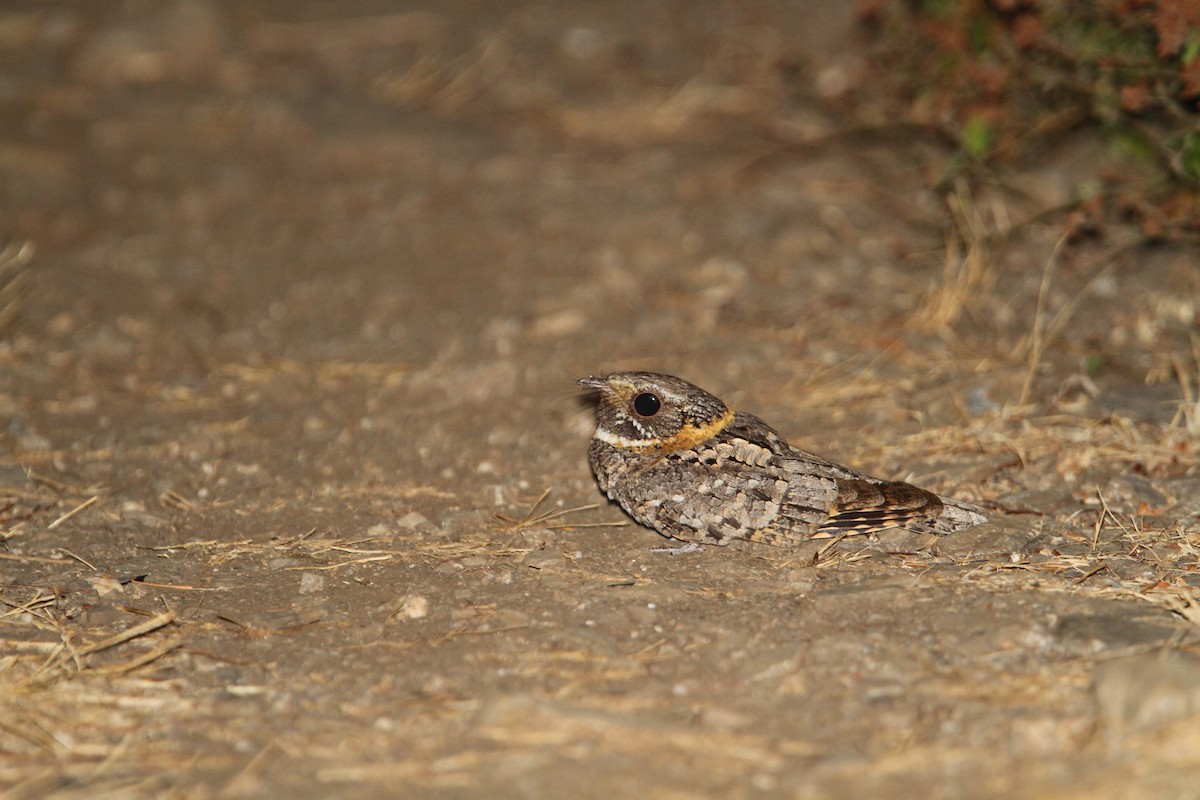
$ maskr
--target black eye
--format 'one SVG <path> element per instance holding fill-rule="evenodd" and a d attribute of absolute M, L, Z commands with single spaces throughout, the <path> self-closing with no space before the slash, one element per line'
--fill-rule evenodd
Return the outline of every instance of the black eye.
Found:
<path fill-rule="evenodd" d="M 656 414 L 661 407 L 661 401 L 654 393 L 645 392 L 638 395 L 634 398 L 633 405 L 634 410 L 640 415 L 644 417 L 650 417 Z"/>

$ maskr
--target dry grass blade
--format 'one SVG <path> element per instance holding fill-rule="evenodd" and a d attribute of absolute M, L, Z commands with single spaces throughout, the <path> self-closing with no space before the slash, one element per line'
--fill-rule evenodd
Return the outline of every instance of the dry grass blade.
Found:
<path fill-rule="evenodd" d="M 153 648 L 145 653 L 126 662 L 111 666 L 98 668 L 94 671 L 100 674 L 111 675 L 121 675 L 131 672 L 155 661 L 164 655 L 183 645 L 183 637 L 176 637 Z"/>
<path fill-rule="evenodd" d="M 38 646 L 0 659 L 0 738 L 10 762 L 0 758 L 0 785 L 7 784 L 3 797 L 149 797 L 152 795 L 130 789 L 140 779 L 124 763 L 131 743 L 145 741 L 141 726 L 147 714 L 157 714 L 186 705 L 169 681 L 139 679 L 132 675 L 180 647 L 183 637 L 176 636 L 144 648 L 133 647 L 132 657 L 125 653 L 126 646 L 175 622 L 175 612 L 167 611 L 112 635 L 81 646 L 71 644 L 62 622 L 43 612 L 34 612 L 40 628 L 57 628 L 60 642 L 4 642 L 5 646 L 24 643 Z M 113 720 L 126 734 L 114 747 L 111 739 L 92 737 L 96 729 L 112 730 Z M 7 603 L 15 609 L 42 609 L 49 596 L 40 593 L 23 604 Z M 88 664 L 90 658 L 110 651 L 114 657 L 101 664 Z M 31 769 L 48 758 L 56 767 Z M 104 756 L 98 763 L 91 761 L 97 756 Z"/>
<path fill-rule="evenodd" d="M 54 595 L 43 591 L 39 589 L 31 599 L 22 603 L 13 603 L 0 596 L 0 603 L 8 606 L 9 610 L 0 615 L 0 620 L 9 617 L 16 617 L 26 613 L 31 613 L 48 606 L 52 606 L 56 599 Z"/>
<path fill-rule="evenodd" d="M 159 501 L 168 507 L 187 513 L 193 512 L 198 508 L 197 504 L 173 490 L 169 489 L 162 492 L 159 497 Z"/>
<path fill-rule="evenodd" d="M 950 204 L 958 229 L 948 237 L 942 278 L 937 287 L 928 293 L 914 319 L 920 327 L 933 331 L 949 330 L 958 322 L 971 303 L 978 303 L 980 297 L 990 291 L 995 282 L 992 258 L 987 244 L 993 237 L 965 189 L 952 196 Z"/>
<path fill-rule="evenodd" d="M 148 620 L 105 639 L 82 648 L 75 652 L 80 656 L 85 656 L 106 650 L 159 629 L 175 621 L 175 613 L 171 611 L 163 612 Z"/>
<path fill-rule="evenodd" d="M 60 632 L 61 642 L 48 659 L 28 678 L 19 684 L 27 690 L 45 688 L 63 678 L 88 670 L 87 657 L 113 648 L 158 630 L 174 622 L 176 618 L 174 611 L 167 611 L 118 633 L 96 642 L 79 647 L 73 647 L 64 632 Z M 145 665 L 177 647 L 181 643 L 177 640 L 167 645 L 159 646 L 125 664 L 104 668 L 102 672 L 126 672 Z"/>
<path fill-rule="evenodd" d="M 47 526 L 47 530 L 52 530 L 74 517 L 95 503 L 100 499 L 97 495 L 90 498 L 54 520 Z"/>
<path fill-rule="evenodd" d="M 1120 522 L 1116 515 L 1112 512 L 1098 486 L 1095 491 L 1101 508 L 1097 518 L 1094 527 L 1091 547 L 1094 552 L 1097 548 L 1099 535 L 1104 525 L 1105 519 L 1109 519 L 1127 535 L 1129 532 L 1125 525 Z"/>
<path fill-rule="evenodd" d="M 1178 596 L 1167 595 L 1163 604 L 1178 615 L 1200 628 L 1200 601 L 1194 595 Z"/>
<path fill-rule="evenodd" d="M 1028 344 L 1029 355 L 1026 375 L 1022 388 L 1018 405 L 1023 406 L 1027 404 L 1031 394 L 1033 381 L 1048 341 L 1046 334 L 1046 308 L 1051 282 L 1062 252 L 1069 238 L 1065 233 L 1056 243 L 1046 263 L 1039 286 L 1036 308 L 1031 332 Z"/>
<path fill-rule="evenodd" d="M 34 249 L 31 243 L 25 242 L 19 245 L 9 244 L 0 249 L 0 333 L 15 320 L 20 306 L 20 300 L 28 274 L 24 268 L 33 257 Z"/>
<path fill-rule="evenodd" d="M 366 563 L 391 560 L 393 556 L 392 554 L 384 555 L 368 556 L 360 558 L 346 560 L 326 565 L 314 566 L 290 567 L 288 571 L 330 571 L 349 566 L 353 566 Z"/>
<path fill-rule="evenodd" d="M 537 527 L 555 530 L 568 530 L 593 527 L 618 527 L 627 525 L 627 522 L 572 523 L 557 521 L 570 514 L 597 509 L 599 504 L 590 504 L 567 509 L 561 509 L 549 512 L 537 513 L 538 509 L 551 493 L 551 489 L 547 488 L 538 498 L 523 517 L 517 518 L 498 513 L 494 514 L 499 530 L 516 531 Z"/>
<path fill-rule="evenodd" d="M 1075 312 L 1087 296 L 1087 289 L 1110 273 L 1117 265 L 1121 256 L 1135 249 L 1141 244 L 1136 241 L 1119 246 L 1105 253 L 1093 267 L 1091 273 L 1084 286 L 1069 299 L 1051 318 L 1047 320 L 1047 303 L 1050 284 L 1062 253 L 1069 241 L 1070 233 L 1064 233 L 1056 243 L 1045 267 L 1039 288 L 1036 310 L 1031 333 L 1025 345 L 1029 352 L 1027 372 L 1020 399 L 1019 405 L 1024 406 L 1031 396 L 1033 381 L 1042 358 L 1051 342 L 1055 341 L 1064 330 Z"/>
<path fill-rule="evenodd" d="M 55 559 L 44 557 L 44 555 L 19 555 L 12 553 L 0 553 L 0 560 L 9 561 L 24 561 L 31 564 L 62 564 L 62 559 Z"/>
<path fill-rule="evenodd" d="M 1194 436 L 1200 433 L 1200 336 L 1192 332 L 1191 337 L 1191 365 L 1185 364 L 1183 359 L 1175 355 L 1171 356 L 1171 364 L 1183 398 L 1176 413 L 1173 425 L 1181 424 L 1189 435 Z"/>

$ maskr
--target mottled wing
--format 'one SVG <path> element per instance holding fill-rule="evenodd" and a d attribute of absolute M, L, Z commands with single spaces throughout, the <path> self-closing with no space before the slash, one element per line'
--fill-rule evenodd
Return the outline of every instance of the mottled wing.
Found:
<path fill-rule="evenodd" d="M 734 443 L 743 441 L 772 453 L 769 461 L 785 488 L 774 517 L 769 523 L 743 532 L 744 537 L 753 541 L 784 547 L 795 546 L 813 538 L 821 524 L 827 520 L 836 503 L 839 481 L 864 477 L 853 470 L 792 446 L 770 426 L 754 415 L 739 412 L 721 436 L 726 440 Z"/>
<path fill-rule="evenodd" d="M 837 487 L 836 501 L 831 504 L 829 517 L 820 521 L 812 535 L 818 538 L 854 533 L 866 534 L 897 527 L 923 532 L 944 534 L 985 523 L 987 518 L 982 509 L 969 503 L 942 497 L 907 483 L 881 480 L 796 448 L 790 448 L 805 469 L 815 474 L 836 478 Z"/>
<path fill-rule="evenodd" d="M 837 480 L 838 493 L 836 506 L 832 514 L 819 526 L 820 533 L 870 533 L 896 527 L 920 528 L 928 526 L 941 515 L 944 507 L 942 500 L 937 495 L 906 483 L 881 481 L 866 479 Z"/>
<path fill-rule="evenodd" d="M 816 473 L 769 427 L 749 415 L 738 415 L 739 419 L 718 436 L 698 446 L 661 455 L 627 477 L 616 497 L 636 520 L 677 539 L 723 545 L 734 539 L 746 539 L 786 546 L 810 539 L 818 524 L 827 518 L 837 495 L 836 478 Z"/>
<path fill-rule="evenodd" d="M 778 455 L 791 459 L 793 470 L 824 477 L 843 479 L 852 479 L 865 478 L 863 474 L 817 455 L 792 446 L 777 432 L 758 417 L 739 411 L 724 432 L 724 436 L 732 438 L 741 438 L 769 449 Z"/>

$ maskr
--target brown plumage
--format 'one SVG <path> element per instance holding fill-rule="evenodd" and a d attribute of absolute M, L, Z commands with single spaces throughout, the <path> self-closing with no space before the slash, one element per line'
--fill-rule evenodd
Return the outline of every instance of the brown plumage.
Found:
<path fill-rule="evenodd" d="M 597 426 L 588 455 L 601 489 L 637 521 L 671 538 L 687 542 L 724 545 L 737 538 L 790 547 L 810 539 L 853 533 L 866 534 L 896 528 L 944 534 L 986 522 L 982 509 L 902 482 L 879 480 L 794 447 L 772 428 L 754 415 L 733 411 L 718 398 L 681 379 L 658 373 L 627 372 L 580 379 L 579 385 L 598 391 Z"/>

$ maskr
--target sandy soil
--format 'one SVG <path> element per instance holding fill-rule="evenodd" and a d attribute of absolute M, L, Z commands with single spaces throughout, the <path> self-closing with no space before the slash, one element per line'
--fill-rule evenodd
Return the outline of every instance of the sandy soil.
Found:
<path fill-rule="evenodd" d="M 481 4 L 98 2 L 82 4 L 7 3 L 0 22 L 0 314 L 15 314 L 0 340 L 0 781 L 9 798 L 181 797 L 1194 797 L 1200 772 L 1198 448 L 1195 248 L 1142 246 L 1122 231 L 1064 245 L 1061 219 L 1034 215 L 1067 199 L 1103 148 L 1082 138 L 1005 184 L 951 191 L 949 205 L 927 188 L 954 166 L 940 142 L 871 116 L 867 54 L 845 3 L 634 3 Z M 986 505 L 994 523 L 940 539 L 901 534 L 786 550 L 749 544 L 673 557 L 598 494 L 585 460 L 590 414 L 573 387 L 578 376 L 634 367 L 687 376 L 825 456 Z"/>

